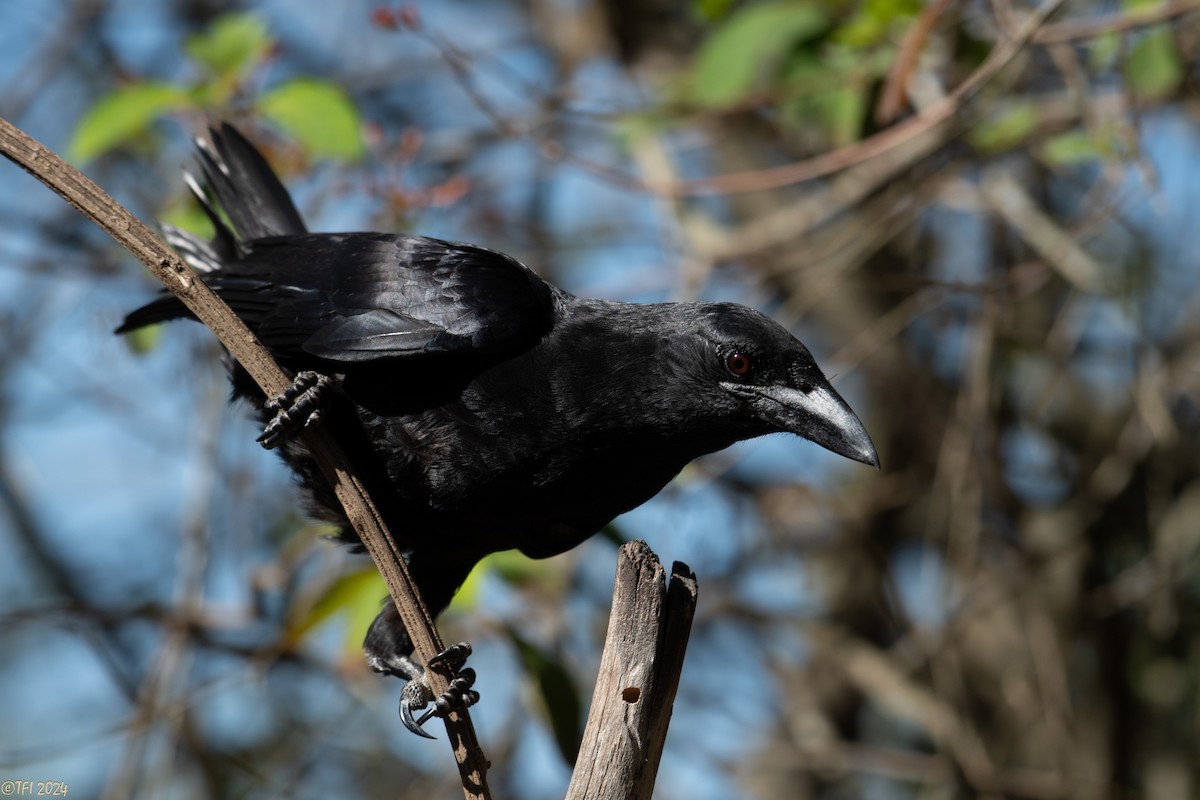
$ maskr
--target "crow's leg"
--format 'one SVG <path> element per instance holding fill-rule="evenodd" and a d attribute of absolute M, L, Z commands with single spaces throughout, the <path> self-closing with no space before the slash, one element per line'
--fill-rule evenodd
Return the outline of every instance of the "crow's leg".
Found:
<path fill-rule="evenodd" d="M 431 716 L 444 717 L 459 706 L 467 707 L 479 701 L 479 694 L 472 689 L 476 677 L 473 670 L 463 667 L 472 650 L 469 644 L 461 643 L 451 646 L 431 659 L 427 668 L 412 657 L 413 645 L 390 598 L 371 626 L 363 645 L 369 666 L 377 672 L 392 675 L 406 681 L 400 699 L 400 714 L 404 725 L 412 732 L 427 738 L 434 738 L 421 727 Z M 426 668 L 445 671 L 451 678 L 449 688 L 440 696 L 436 698 L 427 681 Z M 431 702 L 434 706 L 416 719 L 413 713 L 426 708 Z"/>
<path fill-rule="evenodd" d="M 322 412 L 328 406 L 335 379 L 321 373 L 306 370 L 297 373 L 291 386 L 282 393 L 265 401 L 263 409 L 275 413 L 257 440 L 266 448 L 273 448 L 293 437 L 310 425 L 320 420 Z"/>

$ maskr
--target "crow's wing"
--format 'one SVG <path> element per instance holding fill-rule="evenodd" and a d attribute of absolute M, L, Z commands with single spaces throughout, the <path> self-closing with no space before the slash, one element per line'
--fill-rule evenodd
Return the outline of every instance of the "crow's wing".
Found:
<path fill-rule="evenodd" d="M 550 286 L 513 258 L 485 249 L 423 237 L 362 233 L 275 237 L 249 242 L 244 257 L 205 278 L 276 354 L 298 358 L 313 356 L 330 361 L 352 363 L 432 353 L 501 353 L 531 345 L 549 330 L 553 316 L 553 293 Z"/>

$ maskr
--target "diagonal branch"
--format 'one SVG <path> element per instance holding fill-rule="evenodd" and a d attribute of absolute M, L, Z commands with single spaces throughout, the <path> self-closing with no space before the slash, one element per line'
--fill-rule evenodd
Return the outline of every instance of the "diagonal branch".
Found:
<path fill-rule="evenodd" d="M 49 187 L 134 255 L 210 329 L 269 397 L 280 393 L 292 383 L 240 319 L 153 232 L 78 170 L 4 119 L 0 117 L 0 152 Z M 332 486 L 350 522 L 383 575 L 417 654 L 426 663 L 444 648 L 431 617 L 413 583 L 402 556 L 352 464 L 322 425 L 304 431 L 304 440 Z M 486 777 L 487 764 L 465 709 L 447 716 L 446 725 L 460 773 L 466 798 L 489 798 Z M 431 690 L 440 695 L 448 688 L 446 678 L 434 670 L 427 671 Z"/>

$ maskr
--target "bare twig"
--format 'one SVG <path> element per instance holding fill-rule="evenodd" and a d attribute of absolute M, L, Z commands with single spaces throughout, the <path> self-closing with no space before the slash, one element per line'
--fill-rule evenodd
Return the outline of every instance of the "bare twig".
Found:
<path fill-rule="evenodd" d="M 906 94 L 909 80 L 914 72 L 920 55 L 938 19 L 953 0 L 933 0 L 922 11 L 905 36 L 892 68 L 887 73 L 875 110 L 875 120 L 880 125 L 891 123 L 908 105 Z"/>
<path fill-rule="evenodd" d="M 1177 0 L 1159 5 L 1147 7 L 1140 7 L 1127 12 L 1090 19 L 1075 21 L 1066 21 L 1046 26 L 1034 36 L 1034 41 L 1039 44 L 1047 44 L 1065 42 L 1097 37 L 1110 33 L 1118 33 L 1168 21 L 1193 11 L 1200 10 L 1200 3 L 1196 0 Z"/>
<path fill-rule="evenodd" d="M 71 204 L 145 264 L 219 339 L 269 397 L 281 393 L 291 382 L 248 328 L 171 250 L 140 221 L 75 168 L 4 119 L 0 117 L 0 151 Z M 303 439 L 334 489 L 350 522 L 383 575 L 418 654 L 426 662 L 444 649 L 431 617 L 420 598 L 400 551 L 351 463 L 322 425 L 305 430 Z M 446 724 L 467 798 L 488 798 L 486 779 L 487 762 L 479 747 L 465 710 L 447 716 Z M 439 695 L 447 689 L 447 678 L 430 669 L 429 680 L 432 690 Z"/>

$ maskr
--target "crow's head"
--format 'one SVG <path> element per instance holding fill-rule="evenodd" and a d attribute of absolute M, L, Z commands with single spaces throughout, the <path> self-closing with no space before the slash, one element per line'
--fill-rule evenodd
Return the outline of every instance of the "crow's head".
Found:
<path fill-rule="evenodd" d="M 693 385 L 704 384 L 704 391 L 697 393 L 697 400 L 706 404 L 705 414 L 744 426 L 746 437 L 771 432 L 791 432 L 847 458 L 878 467 L 878 455 L 864 426 L 823 375 L 807 348 L 783 327 L 752 309 L 730 303 L 707 303 L 691 307 L 697 324 L 688 337 L 701 343 L 700 352 L 690 352 Z"/>

